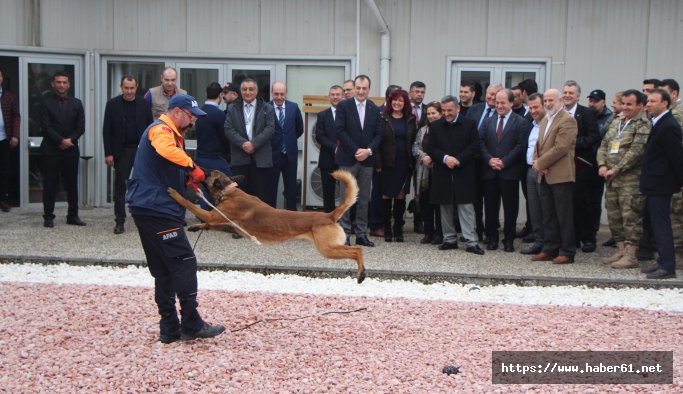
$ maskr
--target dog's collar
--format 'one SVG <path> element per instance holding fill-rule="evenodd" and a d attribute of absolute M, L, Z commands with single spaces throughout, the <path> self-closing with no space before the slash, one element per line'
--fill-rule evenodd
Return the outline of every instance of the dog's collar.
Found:
<path fill-rule="evenodd" d="M 215 196 L 215 200 L 214 204 L 217 205 L 220 203 L 227 194 L 227 192 L 230 188 L 237 187 L 237 184 L 231 184 L 229 185 L 223 189 L 217 192 Z"/>

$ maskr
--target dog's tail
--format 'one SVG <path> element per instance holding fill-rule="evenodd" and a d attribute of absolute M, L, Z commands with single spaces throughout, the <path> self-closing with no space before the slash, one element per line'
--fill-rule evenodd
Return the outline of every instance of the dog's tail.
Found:
<path fill-rule="evenodd" d="M 345 190 L 345 195 L 340 205 L 335 210 L 330 213 L 334 221 L 337 222 L 346 211 L 356 202 L 359 189 L 355 177 L 347 171 L 343 170 L 336 170 L 331 175 L 336 179 L 343 183 Z"/>

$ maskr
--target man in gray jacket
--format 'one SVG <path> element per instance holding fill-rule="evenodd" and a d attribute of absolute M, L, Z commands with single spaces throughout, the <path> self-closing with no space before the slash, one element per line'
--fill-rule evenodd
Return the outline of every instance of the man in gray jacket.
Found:
<path fill-rule="evenodd" d="M 225 134 L 230 142 L 231 164 L 234 175 L 244 175 L 245 180 L 240 186 L 244 191 L 266 201 L 269 171 L 272 166 L 271 142 L 274 132 L 274 108 L 263 101 L 256 98 L 258 91 L 258 85 L 254 79 L 246 79 L 240 84 L 240 89 L 242 98 L 235 101 L 228 106 L 225 123 Z"/>

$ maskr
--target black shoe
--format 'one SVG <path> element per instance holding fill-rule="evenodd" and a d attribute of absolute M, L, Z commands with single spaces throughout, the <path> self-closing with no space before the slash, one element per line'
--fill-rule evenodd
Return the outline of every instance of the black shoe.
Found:
<path fill-rule="evenodd" d="M 357 236 L 356 239 L 356 245 L 371 247 L 373 247 L 376 245 L 365 236 Z"/>
<path fill-rule="evenodd" d="M 661 279 L 676 278 L 676 274 L 674 270 L 674 272 L 669 272 L 661 268 L 659 268 L 654 271 L 646 275 L 647 280 L 648 279 Z"/>
<path fill-rule="evenodd" d="M 498 248 L 498 241 L 489 241 L 486 247 L 487 250 L 497 250 Z"/>
<path fill-rule="evenodd" d="M 479 255 L 484 255 L 485 253 L 483 249 L 478 245 L 473 245 L 475 246 L 467 246 L 466 248 L 466 252 L 467 252 Z"/>
<path fill-rule="evenodd" d="M 528 236 L 523 237 L 522 242 L 525 243 L 532 243 L 536 241 L 536 239 L 534 235 L 532 234 L 526 235 Z"/>
<path fill-rule="evenodd" d="M 524 226 L 522 229 L 515 234 L 515 238 L 523 238 L 530 234 L 531 233 L 531 229 L 527 226 Z"/>
<path fill-rule="evenodd" d="M 465 237 L 461 235 L 459 238 L 459 241 L 462 242 L 466 242 L 468 241 Z"/>
<path fill-rule="evenodd" d="M 50 218 L 45 218 L 44 221 L 43 226 L 49 228 L 53 228 L 54 226 L 54 219 Z"/>
<path fill-rule="evenodd" d="M 657 270 L 658 268 L 658 264 L 655 262 L 648 262 L 640 269 L 641 273 L 645 273 L 648 274 L 653 272 Z"/>
<path fill-rule="evenodd" d="M 159 338 L 159 342 L 166 344 L 169 344 L 174 342 L 180 339 L 181 338 L 181 334 L 179 330 L 175 332 L 165 333 L 160 333 Z"/>
<path fill-rule="evenodd" d="M 86 226 L 86 223 L 81 220 L 78 216 L 74 216 L 72 217 L 67 217 L 66 223 L 69 225 L 84 226 Z"/>
<path fill-rule="evenodd" d="M 515 248 L 514 250 L 513 242 L 504 242 L 504 251 L 507 252 L 514 252 Z"/>
<path fill-rule="evenodd" d="M 225 327 L 221 325 L 212 325 L 205 322 L 203 327 L 199 331 L 195 333 L 188 333 L 182 332 L 180 338 L 182 340 L 193 340 L 199 338 L 209 338 L 217 336 L 225 331 Z"/>
<path fill-rule="evenodd" d="M 441 245 L 439 244 L 443 243 L 443 237 L 438 235 L 435 235 L 433 238 L 431 243 L 434 245 Z"/>
<path fill-rule="evenodd" d="M 445 242 L 438 246 L 439 251 L 440 250 L 445 250 L 458 249 L 458 245 L 457 242 Z"/>
<path fill-rule="evenodd" d="M 585 253 L 591 253 L 595 251 L 596 249 L 596 245 L 594 242 L 590 241 L 584 241 L 581 250 Z"/>
<path fill-rule="evenodd" d="M 125 230 L 124 225 L 123 223 L 116 223 L 114 230 L 114 234 L 120 234 L 124 233 Z"/>
<path fill-rule="evenodd" d="M 654 251 L 646 249 L 641 248 L 637 250 L 636 256 L 638 261 L 650 261 L 655 259 L 655 256 Z"/>
<path fill-rule="evenodd" d="M 611 238 L 601 244 L 603 245 L 601 246 L 606 247 L 616 247 L 616 242 L 614 238 Z"/>
<path fill-rule="evenodd" d="M 351 243 L 350 236 L 346 236 L 346 237 L 345 245 L 347 246 L 351 246 Z"/>
<path fill-rule="evenodd" d="M 520 251 L 521 254 L 530 255 L 534 255 L 539 254 L 542 250 L 542 245 L 540 245 L 534 244 Z"/>

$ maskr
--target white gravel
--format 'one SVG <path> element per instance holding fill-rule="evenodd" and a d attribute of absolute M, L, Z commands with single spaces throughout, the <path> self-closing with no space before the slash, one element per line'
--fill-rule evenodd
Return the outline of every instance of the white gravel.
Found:
<path fill-rule="evenodd" d="M 233 271 L 199 271 L 199 289 L 253 292 L 376 297 L 393 298 L 400 297 L 414 299 L 530 305 L 554 305 L 595 307 L 612 306 L 675 312 L 683 312 L 683 289 L 648 289 L 630 288 L 622 289 L 588 288 L 584 286 L 523 287 L 512 285 L 482 286 L 439 283 L 428 285 L 412 281 L 378 280 L 368 278 L 362 285 L 357 285 L 353 278 L 333 279 L 319 279 L 279 274 L 266 276 L 254 273 Z M 117 285 L 147 287 L 153 287 L 153 280 L 146 268 L 131 266 L 124 268 L 88 266 L 25 264 L 0 264 L 0 281 L 15 282 L 97 285 Z"/>

